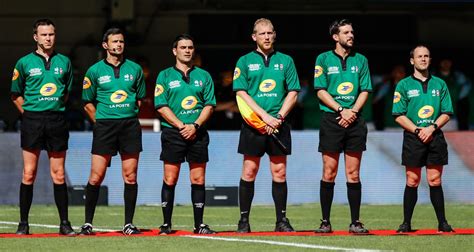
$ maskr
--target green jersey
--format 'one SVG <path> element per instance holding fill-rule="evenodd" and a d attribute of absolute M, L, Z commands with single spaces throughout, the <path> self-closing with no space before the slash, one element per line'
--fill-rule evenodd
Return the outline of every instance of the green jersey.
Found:
<path fill-rule="evenodd" d="M 94 103 L 96 106 L 96 119 L 119 119 L 136 117 L 138 113 L 139 109 L 137 101 L 145 97 L 145 85 L 143 72 L 141 67 L 132 61 L 126 59 L 117 66 L 112 65 L 104 59 L 91 66 L 86 73 L 83 83 L 83 87 L 82 98 L 85 103 Z"/>
<path fill-rule="evenodd" d="M 187 124 L 194 123 L 205 106 L 216 106 L 216 101 L 214 93 L 214 83 L 209 73 L 201 68 L 193 67 L 188 71 L 188 77 L 184 73 L 175 67 L 169 67 L 159 73 L 156 83 L 154 103 L 157 109 L 165 106 L 169 107 L 172 111 L 183 123 Z M 172 128 L 172 126 L 165 120 L 161 120 L 161 125 L 165 127 Z"/>
<path fill-rule="evenodd" d="M 48 60 L 37 53 L 33 52 L 19 59 L 15 66 L 13 73 L 11 89 L 11 93 L 15 95 L 22 96 L 24 99 L 23 109 L 27 111 L 65 111 L 65 98 L 71 89 L 73 79 L 71 61 L 65 56 L 58 53 L 53 53 Z"/>
<path fill-rule="evenodd" d="M 425 127 L 433 124 L 440 115 L 441 114 L 453 114 L 453 109 L 451 99 L 446 83 L 440 78 L 430 75 L 427 80 L 422 81 L 412 76 L 403 79 L 397 84 L 393 98 L 393 104 L 392 113 L 394 116 L 405 115 L 418 127 Z"/>
<path fill-rule="evenodd" d="M 293 60 L 290 56 L 276 51 L 268 55 L 266 60 L 264 55 L 257 51 L 253 51 L 239 58 L 234 72 L 233 91 L 245 90 L 260 107 L 272 116 L 276 117 L 289 91 L 300 91 L 300 86 L 299 80 Z"/>
<path fill-rule="evenodd" d="M 333 98 L 337 102 L 344 108 L 352 108 L 360 93 L 363 91 L 372 92 L 372 86 L 367 58 L 361 54 L 352 52 L 344 59 L 333 51 L 328 51 L 319 55 L 316 60 L 314 75 L 314 88 L 317 90 L 326 90 Z M 327 112 L 335 112 L 331 108 L 327 107 L 324 103 L 320 102 L 320 110 Z"/>

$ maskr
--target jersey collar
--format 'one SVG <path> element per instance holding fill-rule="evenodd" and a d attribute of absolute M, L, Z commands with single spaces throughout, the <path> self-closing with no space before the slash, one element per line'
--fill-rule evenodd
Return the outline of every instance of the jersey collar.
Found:
<path fill-rule="evenodd" d="M 345 59 L 341 56 L 334 51 L 336 50 L 332 50 L 332 53 L 339 59 L 341 63 L 342 69 L 344 71 L 346 70 L 346 66 L 347 60 L 350 56 L 351 57 L 355 56 L 355 54 L 354 50 L 351 50 Z"/>
<path fill-rule="evenodd" d="M 127 59 L 126 58 L 122 58 L 124 59 L 118 64 L 120 65 L 115 66 L 107 61 L 106 59 L 103 59 L 103 62 L 107 65 L 111 67 L 114 71 L 114 76 L 116 79 L 120 78 L 120 69 L 123 64 L 124 64 Z"/>
<path fill-rule="evenodd" d="M 414 80 L 419 82 L 422 86 L 423 92 L 425 93 L 427 92 L 428 84 L 431 79 L 432 76 L 429 72 L 427 78 L 425 81 L 423 81 L 417 78 L 413 75 L 411 75 L 412 79 L 414 79 Z"/>
<path fill-rule="evenodd" d="M 253 51 L 253 52 L 261 56 L 264 62 L 266 68 L 267 66 L 268 68 L 270 61 L 271 57 L 276 54 L 276 50 L 272 50 L 274 51 L 270 53 L 265 59 L 265 55 L 260 52 L 256 50 Z"/>
<path fill-rule="evenodd" d="M 35 51 L 33 53 L 37 56 L 41 58 L 44 64 L 46 70 L 49 70 L 51 65 L 52 58 L 56 55 L 57 55 L 56 51 L 53 51 L 53 52 L 50 56 L 48 61 L 44 56 L 40 54 Z"/>
<path fill-rule="evenodd" d="M 182 80 L 189 84 L 190 79 L 190 75 L 191 73 L 195 68 L 194 64 L 187 72 L 188 73 L 185 73 L 179 69 L 175 66 L 173 66 L 173 70 L 174 69 L 179 73 L 181 74 Z"/>

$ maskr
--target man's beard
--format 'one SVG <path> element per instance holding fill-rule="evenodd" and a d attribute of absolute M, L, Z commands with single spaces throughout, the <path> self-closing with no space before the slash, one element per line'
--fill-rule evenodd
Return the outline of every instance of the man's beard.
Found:
<path fill-rule="evenodd" d="M 347 41 L 343 43 L 340 43 L 340 44 L 344 49 L 349 50 L 353 48 L 353 45 L 348 45 Z"/>

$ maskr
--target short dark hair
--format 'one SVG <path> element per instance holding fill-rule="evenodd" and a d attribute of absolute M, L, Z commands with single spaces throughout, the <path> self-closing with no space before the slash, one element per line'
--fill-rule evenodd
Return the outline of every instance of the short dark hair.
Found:
<path fill-rule="evenodd" d="M 44 18 L 43 19 L 39 19 L 34 22 L 33 27 L 33 34 L 36 34 L 39 26 L 46 25 L 46 26 L 51 25 L 54 27 L 55 27 L 55 24 L 50 19 Z"/>
<path fill-rule="evenodd" d="M 346 19 L 340 19 L 342 20 L 337 20 L 332 23 L 329 28 L 329 32 L 330 36 L 334 35 L 339 33 L 339 29 L 341 26 L 348 25 L 352 25 L 352 22 L 350 20 Z"/>
<path fill-rule="evenodd" d="M 430 53 L 431 53 L 429 47 L 423 44 L 418 44 L 420 45 L 417 45 L 414 47 L 413 48 L 410 52 L 410 58 L 414 58 L 414 52 L 416 48 L 418 48 L 422 47 L 427 48 Z"/>
<path fill-rule="evenodd" d="M 123 30 L 117 27 L 114 27 L 107 29 L 104 34 L 103 37 L 102 41 L 105 42 L 109 41 L 108 40 L 108 36 L 110 35 L 114 35 L 121 34 L 125 37 L 125 34 Z"/>
<path fill-rule="evenodd" d="M 180 40 L 191 40 L 194 44 L 194 39 L 191 35 L 187 34 L 182 34 L 178 35 L 174 40 L 172 45 L 174 47 L 172 48 L 177 48 L 177 45 Z"/>

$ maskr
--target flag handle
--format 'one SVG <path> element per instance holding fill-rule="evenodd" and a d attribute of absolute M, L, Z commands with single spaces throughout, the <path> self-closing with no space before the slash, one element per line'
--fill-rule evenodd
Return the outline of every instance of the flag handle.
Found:
<path fill-rule="evenodd" d="M 274 133 L 271 134 L 271 135 L 278 145 L 282 150 L 285 154 L 289 154 L 288 148 L 286 147 Z"/>

